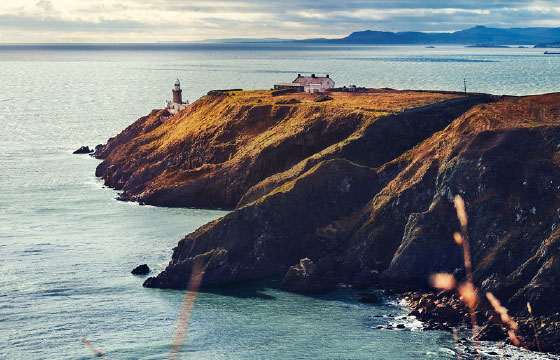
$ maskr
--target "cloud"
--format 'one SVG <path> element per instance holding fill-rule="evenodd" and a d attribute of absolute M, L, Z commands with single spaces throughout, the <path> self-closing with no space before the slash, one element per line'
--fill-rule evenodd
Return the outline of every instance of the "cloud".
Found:
<path fill-rule="evenodd" d="M 138 42 L 196 40 L 212 38 L 245 37 L 275 37 L 296 38 L 319 37 L 341 37 L 358 30 L 413 31 L 455 31 L 478 25 L 502 27 L 560 26 L 560 8 L 557 1 L 539 0 L 510 0 L 506 1 L 470 0 L 396 0 L 392 1 L 380 0 L 321 0 L 239 0 L 229 1 L 199 0 L 194 3 L 182 0 L 97 0 L 14 0 L 0 6 L 0 30 L 4 33 L 3 42 L 80 41 L 134 41 Z"/>
<path fill-rule="evenodd" d="M 36 5 L 38 7 L 46 11 L 50 11 L 53 9 L 52 2 L 48 0 L 39 0 Z"/>

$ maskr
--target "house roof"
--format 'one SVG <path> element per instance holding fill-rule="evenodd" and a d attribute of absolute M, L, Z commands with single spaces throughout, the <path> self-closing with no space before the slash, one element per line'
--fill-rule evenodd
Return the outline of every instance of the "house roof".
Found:
<path fill-rule="evenodd" d="M 314 84 L 321 84 L 325 82 L 332 81 L 334 84 L 334 81 L 328 77 L 323 77 L 303 76 L 299 76 L 292 82 L 294 83 L 298 83 L 303 85 Z"/>

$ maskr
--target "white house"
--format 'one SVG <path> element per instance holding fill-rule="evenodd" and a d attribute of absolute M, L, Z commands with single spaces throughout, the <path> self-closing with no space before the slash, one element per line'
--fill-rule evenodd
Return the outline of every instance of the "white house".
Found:
<path fill-rule="evenodd" d="M 330 78 L 328 74 L 324 77 L 317 77 L 314 73 L 310 76 L 303 76 L 299 73 L 298 76 L 292 83 L 288 83 L 278 84 L 273 87 L 276 89 L 293 89 L 297 91 L 312 93 L 322 93 L 334 88 L 335 82 Z"/>

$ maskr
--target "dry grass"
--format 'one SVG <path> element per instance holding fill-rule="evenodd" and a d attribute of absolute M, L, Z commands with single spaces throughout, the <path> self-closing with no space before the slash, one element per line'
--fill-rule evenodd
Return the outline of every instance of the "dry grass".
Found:
<path fill-rule="evenodd" d="M 454 233 L 454 241 L 463 249 L 466 278 L 465 283 L 457 284 L 456 279 L 450 274 L 445 273 L 435 274 L 431 276 L 430 281 L 433 287 L 439 289 L 447 291 L 456 290 L 463 302 L 468 306 L 471 319 L 471 323 L 473 331 L 473 339 L 475 346 L 476 359 L 480 359 L 480 353 L 476 320 L 476 308 L 479 303 L 478 290 L 474 285 L 472 274 L 472 264 L 467 233 L 468 220 L 464 201 L 460 196 L 456 196 L 454 201 L 457 214 L 461 227 L 461 233 Z M 523 342 L 517 334 L 518 326 L 515 320 L 508 314 L 508 310 L 501 303 L 492 293 L 486 292 L 486 298 L 498 316 L 499 315 L 502 325 L 506 327 L 508 336 L 511 342 L 516 346 L 522 346 Z M 532 315 L 531 306 L 527 302 L 527 307 L 530 315 L 535 335 L 538 351 L 541 351 L 536 328 Z M 500 342 L 501 350 L 501 358 L 504 358 L 502 345 Z M 460 360 L 459 351 L 457 355 Z"/>
<path fill-rule="evenodd" d="M 196 263 L 192 270 L 187 293 L 183 302 L 178 318 L 177 328 L 171 345 L 170 360 L 178 359 L 188 330 L 189 321 L 199 290 L 204 273 L 204 267 Z"/>
<path fill-rule="evenodd" d="M 467 230 L 468 220 L 464 201 L 461 196 L 457 195 L 454 199 L 454 202 L 457 214 L 461 227 L 461 234 L 455 233 L 454 236 L 455 242 L 461 246 L 463 250 L 465 270 L 466 270 L 466 282 L 458 287 L 459 294 L 464 303 L 468 306 L 470 314 L 476 357 L 480 359 L 480 350 L 478 340 L 478 328 L 476 318 L 476 307 L 478 298 L 477 291 L 473 283 L 472 270 L 472 264 Z"/>
<path fill-rule="evenodd" d="M 491 293 L 487 291 L 486 296 L 488 300 L 494 309 L 496 313 L 500 315 L 501 322 L 508 328 L 508 336 L 514 345 L 519 346 L 521 345 L 521 340 L 517 337 L 516 332 L 518 329 L 517 323 L 510 317 L 506 308 L 502 306 L 499 300 Z"/>
<path fill-rule="evenodd" d="M 444 100 L 461 97 L 459 94 L 428 92 L 406 91 L 383 90 L 375 90 L 362 93 L 332 92 L 327 94 L 334 99 L 324 103 L 316 103 L 317 95 L 305 93 L 289 93 L 285 95 L 273 97 L 270 91 L 242 91 L 232 93 L 228 100 L 233 101 L 241 105 L 271 105 L 280 100 L 298 99 L 302 104 L 330 107 L 334 105 L 339 108 L 343 107 L 347 109 L 359 109 L 367 111 L 382 112 L 399 112 L 406 108 L 410 108 L 432 104 Z"/>
<path fill-rule="evenodd" d="M 149 129 L 131 138 L 119 135 L 115 140 L 121 143 L 108 155 L 107 160 L 121 170 L 116 175 L 135 174 L 137 179 L 142 179 L 141 189 L 135 189 L 133 195 L 144 196 L 163 190 L 185 185 L 191 182 L 213 176 L 218 172 L 237 167 L 294 141 L 304 147 L 293 161 L 300 161 L 312 154 L 304 154 L 314 142 L 318 152 L 343 142 L 384 116 L 458 97 L 458 94 L 405 91 L 382 91 L 366 93 L 329 93 L 333 100 L 316 103 L 317 94 L 296 93 L 273 97 L 270 91 L 234 91 L 226 95 L 206 96 L 189 105 L 185 110 L 161 123 L 159 119 L 162 114 L 157 112 L 131 127 Z M 279 102 L 292 100 L 300 102 L 295 104 L 275 104 Z"/>
<path fill-rule="evenodd" d="M 461 351 L 459 344 L 459 341 L 457 331 L 455 327 L 452 327 L 452 331 L 454 339 L 454 343 L 455 343 L 457 359 L 460 360 L 462 360 Z"/>
<path fill-rule="evenodd" d="M 85 338 L 81 338 L 82 343 L 89 349 L 98 357 L 103 357 L 105 356 L 103 352 L 94 346 L 87 340 Z"/>
<path fill-rule="evenodd" d="M 196 263 L 192 270 L 187 293 L 181 307 L 178 317 L 177 324 L 177 328 L 172 341 L 171 349 L 169 358 L 173 360 L 178 359 L 186 336 L 188 331 L 188 326 L 190 317 L 197 297 L 199 293 L 199 289 L 204 275 L 204 267 Z M 107 358 L 103 352 L 97 348 L 84 338 L 81 338 L 82 343 L 98 357 L 103 357 Z"/>
<path fill-rule="evenodd" d="M 536 326 L 532 312 L 532 308 L 531 307 L 530 302 L 527 302 L 527 308 L 530 316 L 530 320 L 534 331 L 535 338 L 538 351 L 541 352 L 540 342 L 539 339 L 537 331 Z"/>

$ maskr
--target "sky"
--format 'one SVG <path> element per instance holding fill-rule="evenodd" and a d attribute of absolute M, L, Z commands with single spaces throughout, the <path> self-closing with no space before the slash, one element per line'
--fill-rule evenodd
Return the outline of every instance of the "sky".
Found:
<path fill-rule="evenodd" d="M 332 38 L 343 37 L 354 31 L 364 30 L 445 32 L 465 29 L 478 25 L 497 27 L 560 27 L 560 0 L 497 1 L 481 0 L 369 0 L 237 0 L 229 1 L 197 0 L 193 1 L 179 0 L 0 0 L 0 43 L 149 42 L 172 41 L 196 41 L 210 39 L 237 38 L 286 38 L 297 39 L 321 37 Z"/>

